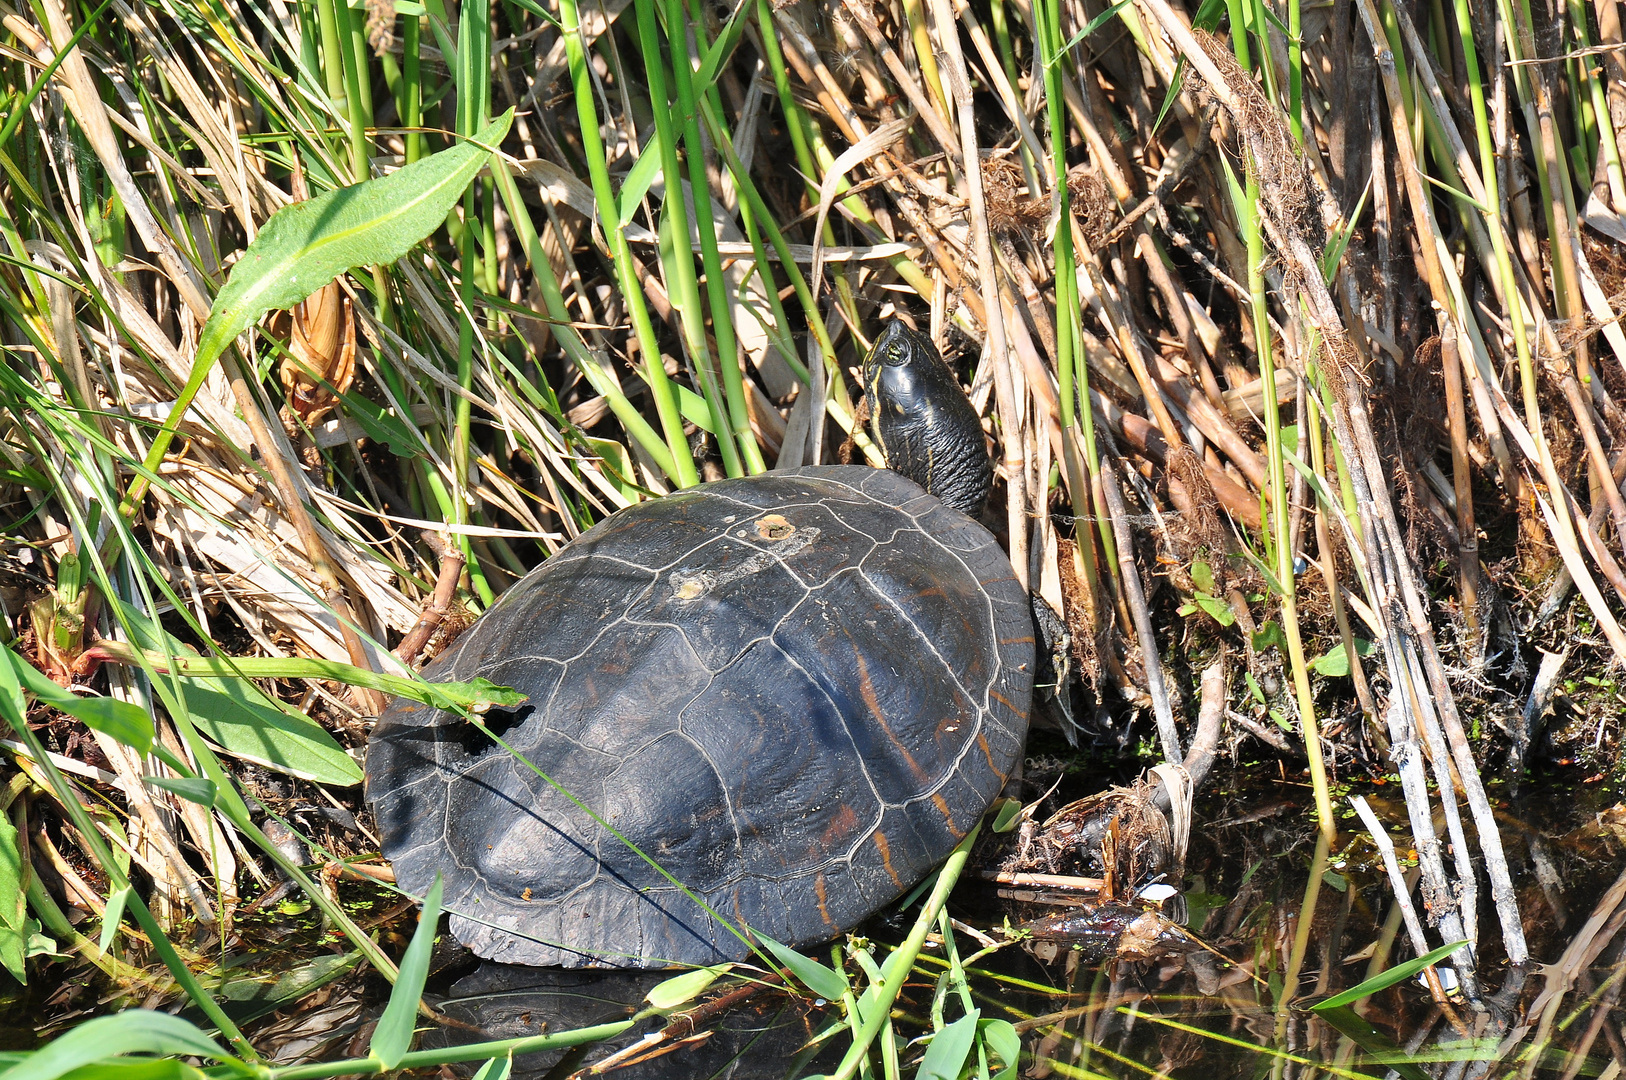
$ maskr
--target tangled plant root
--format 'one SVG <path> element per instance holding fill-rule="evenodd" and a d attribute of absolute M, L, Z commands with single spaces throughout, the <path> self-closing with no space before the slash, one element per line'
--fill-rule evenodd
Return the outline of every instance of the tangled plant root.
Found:
<path fill-rule="evenodd" d="M 1226 550 L 1228 533 L 1219 513 L 1219 501 L 1206 474 L 1202 460 L 1190 446 L 1182 445 L 1168 453 L 1166 467 L 1170 478 L 1185 487 L 1191 508 L 1179 532 L 1192 549 L 1181 553 L 1184 560 L 1189 562 L 1194 553 L 1205 547 L 1211 552 L 1220 553 Z M 1227 578 L 1224 559 L 1215 559 L 1213 567 L 1216 578 L 1222 585 Z"/>
<path fill-rule="evenodd" d="M 1280 118 L 1281 112 L 1268 101 L 1259 85 L 1237 62 L 1229 45 L 1206 31 L 1196 30 L 1194 36 L 1220 72 L 1240 108 L 1231 117 L 1244 134 L 1244 144 L 1252 151 L 1253 163 L 1261 186 L 1274 204 L 1277 219 L 1299 227 L 1309 220 L 1309 210 L 1320 202 L 1318 193 L 1309 175 L 1307 166 Z M 1317 230 L 1304 230 L 1312 236 Z M 1193 71 L 1188 77 L 1199 78 Z"/>

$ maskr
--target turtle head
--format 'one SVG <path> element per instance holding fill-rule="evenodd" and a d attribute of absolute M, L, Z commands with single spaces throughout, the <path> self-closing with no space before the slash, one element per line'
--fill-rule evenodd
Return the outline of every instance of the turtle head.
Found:
<path fill-rule="evenodd" d="M 964 398 L 930 339 L 898 319 L 893 319 L 876 339 L 864 365 L 863 376 L 872 430 L 884 414 L 893 418 L 890 423 L 930 424 L 934 417 L 934 399 L 951 394 Z"/>
<path fill-rule="evenodd" d="M 862 371 L 869 416 L 868 432 L 890 468 L 911 479 L 949 505 L 974 514 L 985 499 L 993 476 L 979 417 L 956 378 L 927 337 L 896 318 L 876 338 Z"/>

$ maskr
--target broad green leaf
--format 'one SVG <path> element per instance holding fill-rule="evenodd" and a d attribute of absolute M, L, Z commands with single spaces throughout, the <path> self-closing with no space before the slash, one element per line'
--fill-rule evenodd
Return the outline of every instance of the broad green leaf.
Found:
<path fill-rule="evenodd" d="M 26 961 L 28 954 L 28 941 L 24 932 L 0 926 L 0 966 L 21 984 L 26 986 Z"/>
<path fill-rule="evenodd" d="M 1268 620 L 1264 625 L 1252 635 L 1252 644 L 1255 652 L 1261 652 L 1273 645 L 1284 652 L 1288 649 L 1285 634 L 1280 625 L 1274 620 Z"/>
<path fill-rule="evenodd" d="M 1206 561 L 1198 560 L 1191 565 L 1190 575 L 1197 589 L 1212 596 L 1215 592 L 1215 582 L 1211 566 Z"/>
<path fill-rule="evenodd" d="M 1235 623 L 1235 615 L 1227 600 L 1211 596 L 1199 594 L 1194 599 L 1195 604 L 1223 627 L 1229 627 Z"/>
<path fill-rule="evenodd" d="M 1327 653 L 1311 661 L 1308 666 L 1320 674 L 1330 677 L 1342 677 L 1350 674 L 1351 664 L 1344 646 L 1341 642 Z M 1356 653 L 1363 658 L 1373 651 L 1373 643 L 1364 639 L 1354 638 Z"/>
<path fill-rule="evenodd" d="M 101 732 L 142 753 L 150 752 L 154 733 L 151 715 L 135 704 L 108 697 L 87 697 L 64 691 L 62 697 L 54 700 L 48 699 L 41 695 L 42 699 L 72 715 L 93 729 Z"/>
<path fill-rule="evenodd" d="M 1015 1080 L 1019 1064 L 1021 1048 L 1021 1038 L 1015 1027 L 1009 1021 L 998 1019 L 986 1019 L 978 1022 L 978 1035 L 986 1046 L 1005 1066 L 993 1076 L 993 1080 Z"/>
<path fill-rule="evenodd" d="M 472 1080 L 507 1080 L 512 1066 L 512 1056 L 505 1056 L 487 1060 L 475 1074 Z"/>
<path fill-rule="evenodd" d="M 959 1080 L 961 1071 L 974 1044 L 981 1010 L 975 1010 L 946 1026 L 933 1036 L 917 1072 L 917 1080 Z"/>
<path fill-rule="evenodd" d="M 7 813 L 0 811 L 0 964 L 20 983 L 26 984 L 27 925 L 24 871 L 16 830 Z"/>
<path fill-rule="evenodd" d="M 732 964 L 723 964 L 689 971 L 659 983 L 645 996 L 648 1003 L 656 1009 L 671 1009 L 689 1001 L 701 993 L 719 977 L 731 969 Z"/>
<path fill-rule="evenodd" d="M 379 1061 L 385 1071 L 394 1071 L 410 1049 L 414 1035 L 417 1012 L 428 971 L 439 920 L 443 885 L 442 877 L 438 874 L 424 901 L 419 924 L 402 958 L 397 977 L 384 1013 L 377 1023 L 369 1048 L 370 1056 Z"/>
<path fill-rule="evenodd" d="M 1261 687 L 1257 680 L 1252 673 L 1248 671 L 1244 671 L 1245 682 L 1254 701 L 1260 704 L 1264 704 L 1266 700 Z"/>
<path fill-rule="evenodd" d="M 198 651 L 168 633 L 158 620 L 144 614 L 135 606 L 121 601 L 118 606 L 121 614 L 121 622 L 132 643 L 141 649 L 178 656 L 196 656 Z"/>
<path fill-rule="evenodd" d="M 29 919 L 25 924 L 26 943 L 25 947 L 26 957 L 31 958 L 42 955 L 58 958 L 67 958 L 58 949 L 56 941 L 43 933 L 40 925 L 37 920 Z"/>
<path fill-rule="evenodd" d="M 1464 945 L 1466 941 L 1458 941 L 1440 947 L 1425 955 L 1395 966 L 1347 990 L 1311 1007 L 1312 1011 L 1325 1012 L 1350 1004 L 1405 980 L 1424 969 L 1445 959 Z"/>
<path fill-rule="evenodd" d="M 27 709 L 18 672 L 14 668 L 11 662 L 0 662 L 0 710 L 14 729 L 21 733 L 20 725 L 26 724 L 26 715 Z"/>
<path fill-rule="evenodd" d="M 806 986 L 818 996 L 828 1001 L 839 1001 L 848 988 L 847 980 L 842 974 L 816 961 L 802 955 L 770 938 L 762 937 L 762 942 L 775 957 L 788 968 Z"/>
<path fill-rule="evenodd" d="M 1194 28 L 1212 31 L 1217 29 L 1227 9 L 1224 0 L 1204 0 L 1191 22 Z"/>
<path fill-rule="evenodd" d="M 216 296 L 210 315 L 199 336 L 195 366 L 207 368 L 234 339 L 268 311 L 295 306 L 353 266 L 393 263 L 439 226 L 486 161 L 489 149 L 504 139 L 512 118 L 512 109 L 481 130 L 475 138 L 390 173 L 283 208 L 271 217 L 233 268 L 229 280 Z"/>
<path fill-rule="evenodd" d="M 195 680 L 187 679 L 185 691 L 186 706 L 197 729 L 229 754 L 280 772 L 330 786 L 349 787 L 362 781 L 361 769 L 328 732 L 314 722 L 255 698 L 264 696 L 243 680 L 216 681 L 214 689 L 206 689 Z"/>
<path fill-rule="evenodd" d="M 186 800 L 212 809 L 216 803 L 217 791 L 214 781 L 202 777 L 177 778 L 153 776 L 143 776 L 144 783 L 170 792 Z"/>
<path fill-rule="evenodd" d="M 58 685 L 14 653 L 7 647 L 4 652 L 9 665 L 22 685 L 40 700 L 77 718 L 93 729 L 109 736 L 142 754 L 148 753 L 153 743 L 154 729 L 151 716 L 136 705 L 106 697 L 82 697 Z"/>
<path fill-rule="evenodd" d="M 709 406 L 702 396 L 685 387 L 677 386 L 679 393 L 679 401 L 680 411 L 684 419 L 714 435 L 718 434 L 716 422 L 713 417 Z"/>
<path fill-rule="evenodd" d="M 55 1080 L 73 1071 L 111 1058 L 134 1053 L 199 1057 L 236 1064 L 240 1063 L 194 1025 L 180 1018 L 164 1013 L 142 1009 L 128 1009 L 113 1015 L 90 1020 L 77 1026 L 0 1074 L 0 1080 Z"/>

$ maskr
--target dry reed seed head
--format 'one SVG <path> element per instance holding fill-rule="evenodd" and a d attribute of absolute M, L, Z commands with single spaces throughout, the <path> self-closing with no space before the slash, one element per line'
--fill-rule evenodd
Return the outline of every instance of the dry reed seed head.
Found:
<path fill-rule="evenodd" d="M 1420 343 L 1414 351 L 1414 362 L 1418 367 L 1431 369 L 1435 367 L 1441 362 L 1442 352 L 1442 340 L 1438 334 L 1434 334 Z"/>
<path fill-rule="evenodd" d="M 395 28 L 396 13 L 394 0 L 365 0 L 367 15 L 365 29 L 367 39 L 376 56 L 382 56 L 393 49 L 396 41 Z"/>
<path fill-rule="evenodd" d="M 1019 166 L 1007 157 L 985 157 L 983 164 L 984 196 L 990 223 L 998 232 L 1020 232 L 1035 236 L 1042 228 L 1050 209 L 1048 200 L 1027 195 L 1026 180 Z"/>
<path fill-rule="evenodd" d="M 1099 247 L 1118 219 L 1118 206 L 1105 180 L 1098 171 L 1081 163 L 1068 171 L 1067 184 L 1073 213 L 1092 249 Z"/>

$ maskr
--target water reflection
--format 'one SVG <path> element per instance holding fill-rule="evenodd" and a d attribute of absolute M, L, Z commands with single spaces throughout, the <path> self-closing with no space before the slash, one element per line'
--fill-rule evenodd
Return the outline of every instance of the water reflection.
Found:
<path fill-rule="evenodd" d="M 709 1008 L 702 1024 L 692 1031 L 673 1031 L 659 1038 L 669 1021 L 658 1016 L 633 1027 L 619 1039 L 589 1047 L 519 1056 L 513 1062 L 513 1080 L 540 1080 L 611 1065 L 616 1077 L 631 1080 L 675 1080 L 710 1076 L 722 1080 L 776 1080 L 834 1069 L 844 1048 L 838 1040 L 809 1047 L 834 1014 L 810 1001 L 769 989 L 713 1014 Z M 639 1011 L 649 990 L 672 974 L 542 969 L 488 964 L 456 983 L 439 1009 L 464 1029 L 448 1026 L 424 1037 L 424 1047 L 538 1035 L 626 1019 Z M 478 1062 L 464 1068 L 471 1074 Z"/>

